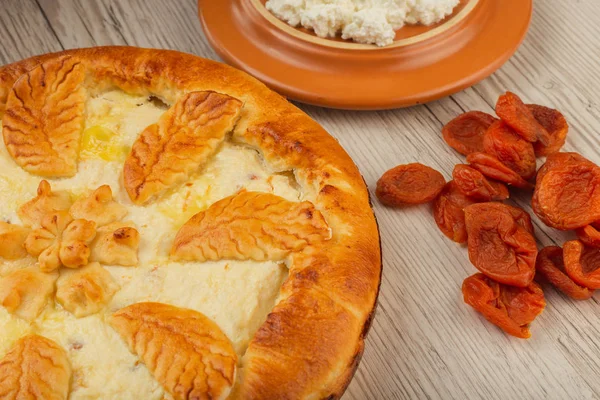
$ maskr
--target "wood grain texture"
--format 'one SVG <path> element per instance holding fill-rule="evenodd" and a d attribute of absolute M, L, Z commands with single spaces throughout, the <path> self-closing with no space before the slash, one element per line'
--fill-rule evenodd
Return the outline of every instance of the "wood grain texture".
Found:
<path fill-rule="evenodd" d="M 378 311 L 366 345 L 364 357 L 345 399 L 600 399 L 600 349 L 599 297 L 586 302 L 574 302 L 550 289 L 546 290 L 548 307 L 532 326 L 533 339 L 525 341 L 508 337 L 463 304 L 460 289 L 463 279 L 476 271 L 469 263 L 466 250 L 446 239 L 436 228 L 429 205 L 397 210 L 385 208 L 375 201 L 375 208 L 381 228 L 384 256 L 384 272 Z M 443 124 L 465 110 L 491 111 L 499 94 L 507 90 L 521 94 L 524 100 L 557 108 L 563 111 L 571 127 L 566 147 L 600 163 L 600 80 L 597 76 L 600 53 L 600 1 L 536 0 L 531 30 L 521 49 L 503 68 L 481 83 L 451 97 L 411 109 L 377 112 L 351 112 L 300 106 L 339 140 L 359 165 L 373 194 L 376 180 L 383 172 L 398 164 L 419 161 L 438 169 L 449 179 L 454 165 L 464 159 L 444 144 L 440 131 Z M 2 0 L 0 7 L 0 62 L 6 63 L 31 55 L 59 49 L 111 44 L 124 44 L 175 49 L 210 58 L 217 58 L 202 34 L 196 15 L 196 0 Z M 569 235 L 548 228 L 534 218 L 540 246 L 555 243 L 561 245 Z M 513 202 L 530 210 L 528 194 L 515 192 Z"/>

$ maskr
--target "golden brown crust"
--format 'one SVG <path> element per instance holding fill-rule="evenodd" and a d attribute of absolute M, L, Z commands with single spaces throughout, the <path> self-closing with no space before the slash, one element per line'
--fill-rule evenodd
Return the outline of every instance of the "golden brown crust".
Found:
<path fill-rule="evenodd" d="M 103 226 L 120 220 L 127 215 L 127 209 L 122 205 L 114 201 L 111 188 L 107 185 L 103 185 L 90 194 L 89 196 L 78 200 L 72 205 L 69 211 L 74 219 L 83 219 L 95 222 L 98 227 Z"/>
<path fill-rule="evenodd" d="M 3 306 L 8 312 L 28 321 L 34 320 L 40 313 L 46 304 L 49 298 L 54 292 L 57 274 L 49 274 L 41 272 L 37 267 L 33 266 L 11 272 L 0 279 L 0 306 Z"/>
<path fill-rule="evenodd" d="M 25 226 L 37 228 L 41 225 L 41 221 L 45 215 L 56 211 L 67 210 L 71 206 L 71 202 L 69 194 L 63 191 L 59 191 L 53 192 L 51 187 L 48 181 L 42 180 L 39 185 L 37 191 L 37 196 L 23 205 L 18 210 L 18 215 Z"/>
<path fill-rule="evenodd" d="M 312 375 L 296 381 L 290 378 L 287 386 L 277 385 L 281 378 L 267 376 L 267 369 L 251 368 L 246 371 L 239 389 L 249 398 L 260 398 L 261 393 L 270 393 L 284 399 L 289 389 L 296 393 L 308 393 L 309 388 L 319 388 L 318 396 L 336 398 L 342 395 L 363 348 L 363 343 L 376 301 L 381 275 L 381 261 L 377 227 L 369 202 L 368 192 L 356 167 L 334 138 L 328 135 L 318 124 L 297 108 L 253 78 L 228 66 L 183 53 L 124 47 L 103 47 L 42 56 L 0 69 L 0 114 L 2 109 L 2 91 L 23 71 L 41 61 L 68 54 L 91 65 L 89 78 L 96 84 L 87 86 L 99 91 L 115 86 L 131 93 L 148 95 L 153 94 L 171 104 L 184 92 L 211 90 L 234 97 L 244 103 L 240 119 L 234 130 L 232 140 L 258 148 L 271 168 L 283 171 L 293 170 L 305 194 L 304 198 L 311 201 L 323 215 L 333 234 L 325 249 L 319 249 L 319 257 L 296 260 L 285 287 L 303 287 L 299 295 L 307 296 L 306 302 L 284 300 L 277 306 L 276 313 L 283 315 L 299 315 L 303 310 L 313 312 L 314 317 L 329 320 L 333 307 L 307 310 L 313 293 L 324 293 L 342 309 L 351 314 L 360 330 L 352 328 L 341 332 L 324 331 L 323 336 L 340 342 L 344 346 L 334 346 L 331 352 L 327 341 L 317 342 L 289 332 L 311 352 L 300 352 L 292 365 L 275 364 L 269 368 L 284 375 L 294 376 L 301 366 L 309 368 L 312 361 L 310 354 L 321 354 L 319 361 L 333 367 L 312 369 Z M 267 346 L 252 342 L 244 359 L 250 366 L 270 361 Z M 275 349 L 289 342 L 288 331 L 271 329 L 267 343 Z M 322 304 L 323 300 L 315 294 L 311 304 Z M 346 318 L 344 313 L 336 311 L 336 315 Z M 346 371 L 336 367 L 346 365 Z"/>
<path fill-rule="evenodd" d="M 176 399 L 227 399 L 235 380 L 237 357 L 230 341 L 215 323 L 199 312 L 159 303 L 138 303 L 120 310 L 113 315 L 110 323 L 127 343 L 132 351 L 139 355 L 148 368 L 165 389 Z"/>
<path fill-rule="evenodd" d="M 56 299 L 65 309 L 73 314 L 78 318 L 84 317 L 98 312 L 107 304 L 118 290 L 119 286 L 113 279 L 109 272 L 97 263 L 93 263 L 72 272 L 63 272 L 57 282 L 57 286 Z"/>
<path fill-rule="evenodd" d="M 292 253 L 302 251 L 305 247 L 319 243 L 330 237 L 329 229 L 321 213 L 316 211 L 312 203 L 308 202 L 297 203 L 288 201 L 278 196 L 268 193 L 244 191 L 216 202 L 206 210 L 195 215 L 181 228 L 176 237 L 171 252 L 171 257 L 178 260 L 213 261 L 227 259 L 266 261 L 282 261 Z"/>
<path fill-rule="evenodd" d="M 26 257 L 27 253 L 24 246 L 25 241 L 30 232 L 30 229 L 17 225 L 11 224 L 0 220 L 0 257 L 11 260 Z"/>
<path fill-rule="evenodd" d="M 355 355 L 355 342 L 349 338 L 360 335 L 362 326 L 357 317 L 319 290 L 301 288 L 293 290 L 291 294 L 274 308 L 254 337 L 245 356 L 243 382 L 238 397 L 245 399 L 278 399 L 325 398 L 330 395 L 327 386 L 327 375 L 343 375 L 350 365 Z M 320 348 L 320 353 L 313 352 L 316 347 Z M 264 376 L 269 377 L 267 382 L 263 382 Z"/>
<path fill-rule="evenodd" d="M 66 352 L 57 344 L 49 339 L 36 335 L 30 335 L 20 339 L 0 361 L 0 398 L 6 400 L 18 400 L 22 399 L 39 400 L 66 400 L 68 395 L 71 371 Z"/>
<path fill-rule="evenodd" d="M 137 204 L 143 204 L 168 189 L 187 180 L 192 173 L 200 168 L 225 139 L 227 133 L 231 132 L 238 118 L 242 103 L 238 100 L 226 95 L 208 91 L 187 93 L 160 117 L 159 122 L 148 127 L 140 134 L 125 162 L 123 173 L 124 185 L 132 201 Z"/>
<path fill-rule="evenodd" d="M 85 91 L 83 87 L 85 69 L 82 63 L 75 58 L 66 56 L 49 60 L 37 66 L 22 76 L 16 81 L 8 95 L 3 120 L 3 136 L 7 150 L 17 164 L 30 173 L 50 177 L 68 177 L 76 174 L 80 138 L 84 123 Z"/>
<path fill-rule="evenodd" d="M 92 250 L 90 260 L 94 261 L 107 265 L 134 266 L 138 264 L 138 249 L 140 241 L 140 236 L 138 231 L 133 227 L 132 223 L 124 222 L 116 222 L 102 227 L 97 230 L 97 235 L 91 245 Z"/>

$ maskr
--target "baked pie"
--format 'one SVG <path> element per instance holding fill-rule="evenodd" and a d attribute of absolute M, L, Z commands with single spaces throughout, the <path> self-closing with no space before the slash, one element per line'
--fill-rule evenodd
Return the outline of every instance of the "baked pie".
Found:
<path fill-rule="evenodd" d="M 381 270 L 378 232 L 365 185 L 354 163 L 331 136 L 301 111 L 248 75 L 219 63 L 176 52 L 122 47 L 104 47 L 69 51 L 35 57 L 0 68 L 0 108 L 2 141 L 0 152 L 0 398 L 79 399 L 99 398 L 122 399 L 253 399 L 340 398 L 358 365 L 377 299 Z"/>

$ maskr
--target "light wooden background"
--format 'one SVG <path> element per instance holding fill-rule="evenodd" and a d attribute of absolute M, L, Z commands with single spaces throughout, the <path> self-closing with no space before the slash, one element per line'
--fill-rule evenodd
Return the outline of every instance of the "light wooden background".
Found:
<path fill-rule="evenodd" d="M 385 209 L 376 202 L 375 209 L 380 223 L 384 253 L 384 270 L 379 307 L 362 362 L 346 394 L 346 399 L 600 399 L 600 306 L 597 299 L 585 302 L 574 302 L 548 288 L 546 311 L 533 323 L 533 339 L 525 341 L 506 336 L 463 304 L 460 289 L 463 279 L 474 272 L 464 249 L 446 239 L 437 229 L 427 205 L 404 210 Z M 441 125 L 465 110 L 491 111 L 498 95 L 508 89 L 518 93 L 527 101 L 552 106 L 564 112 L 572 126 L 566 149 L 576 151 L 600 163 L 600 0 L 536 0 L 532 28 L 522 48 L 504 67 L 487 80 L 466 91 L 433 103 L 409 109 L 379 112 L 335 111 L 306 106 L 300 106 L 338 138 L 360 167 L 372 191 L 379 176 L 386 170 L 398 164 L 419 161 L 438 169 L 449 179 L 454 165 L 463 159 L 444 145 L 440 135 Z M 7 63 L 36 54 L 70 48 L 114 44 L 175 49 L 217 59 L 201 32 L 194 0 L 0 0 L 0 63 Z M 535 220 L 540 245 L 564 242 L 565 236 L 543 226 Z M 527 195 L 515 199 L 518 204 L 529 209 Z"/>

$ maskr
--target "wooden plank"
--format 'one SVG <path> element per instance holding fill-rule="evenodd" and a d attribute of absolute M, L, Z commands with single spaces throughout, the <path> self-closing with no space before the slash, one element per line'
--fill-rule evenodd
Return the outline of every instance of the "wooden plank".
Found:
<path fill-rule="evenodd" d="M 45 12 L 66 48 L 87 47 L 97 45 L 128 45 L 144 47 L 172 49 L 200 55 L 204 57 L 216 59 L 216 54 L 205 40 L 197 16 L 196 2 L 191 0 L 161 1 L 132 0 L 128 1 L 106 0 L 90 0 L 83 2 L 68 0 L 39 0 L 40 5 Z"/>
<path fill-rule="evenodd" d="M 347 392 L 347 399 L 474 399 L 505 398 L 534 399 L 597 398 L 600 391 L 600 339 L 595 335 L 600 325 L 594 316 L 598 308 L 598 301 L 573 302 L 551 290 L 547 291 L 548 308 L 533 326 L 533 340 L 523 341 L 505 336 L 462 303 L 460 289 L 463 279 L 474 271 L 463 248 L 449 241 L 437 230 L 428 205 L 398 210 L 384 208 L 375 200 L 374 207 L 380 223 L 384 252 L 384 273 L 379 307 L 360 367 Z M 359 166 L 372 192 L 379 176 L 387 169 L 402 163 L 419 161 L 438 169 L 449 179 L 454 165 L 464 160 L 444 144 L 439 133 L 442 125 L 463 111 L 477 109 L 491 113 L 497 96 L 506 90 L 518 92 L 525 100 L 556 107 L 563 111 L 571 124 L 571 132 L 566 149 L 575 150 L 599 163 L 600 122 L 598 66 L 600 59 L 600 1 L 567 2 L 559 0 L 537 0 L 531 32 L 518 53 L 496 74 L 472 88 L 446 99 L 410 109 L 379 112 L 352 112 L 300 106 L 340 140 Z M 39 0 L 40 10 L 33 1 L 3 0 L 0 16 L 0 62 L 10 62 L 33 54 L 66 48 L 113 44 L 122 44 L 177 49 L 210 58 L 217 58 L 201 32 L 194 0 L 163 1 L 159 0 Z M 561 243 L 570 235 L 554 231 L 535 220 L 540 244 Z M 516 192 L 513 201 L 528 209 L 529 194 Z"/>
<path fill-rule="evenodd" d="M 44 15 L 38 6 L 35 0 L 2 0 L 0 16 L 0 63 L 4 64 L 12 62 L 38 54 L 61 50 L 61 46 Z"/>
<path fill-rule="evenodd" d="M 47 17 L 65 49 L 105 45 L 128 45 L 122 34 L 122 21 L 116 17 L 121 14 L 114 4 L 94 1 L 48 0 L 38 0 L 39 5 Z"/>

